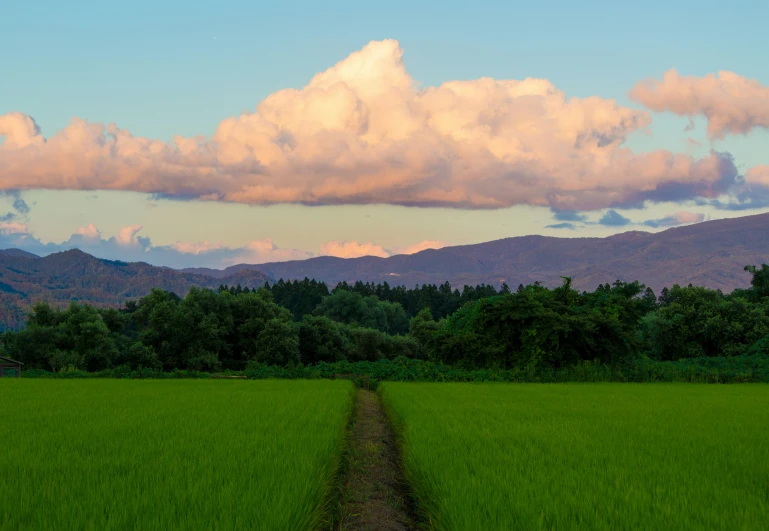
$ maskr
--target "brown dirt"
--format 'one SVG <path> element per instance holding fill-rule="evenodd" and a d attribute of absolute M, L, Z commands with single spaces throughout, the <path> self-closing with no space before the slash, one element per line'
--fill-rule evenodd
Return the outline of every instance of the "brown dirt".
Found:
<path fill-rule="evenodd" d="M 341 498 L 340 520 L 333 528 L 340 530 L 399 531 L 417 529 L 410 515 L 409 500 L 399 464 L 394 434 L 388 422 L 379 397 L 375 392 L 358 389 L 348 452 L 347 473 Z"/>

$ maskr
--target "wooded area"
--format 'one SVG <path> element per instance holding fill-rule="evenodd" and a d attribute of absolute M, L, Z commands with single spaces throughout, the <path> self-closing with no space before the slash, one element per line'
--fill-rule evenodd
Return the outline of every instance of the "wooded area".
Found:
<path fill-rule="evenodd" d="M 24 329 L 2 334 L 3 355 L 24 362 L 24 369 L 98 371 L 120 367 L 135 369 L 209 371 L 241 371 L 256 365 L 287 367 L 325 362 L 390 360 L 400 357 L 443 363 L 460 369 L 559 369 L 590 361 L 613 367 L 632 360 L 670 361 L 769 354 L 769 266 L 744 268 L 752 277 L 751 288 L 727 294 L 695 286 L 665 288 L 658 297 L 640 282 L 604 284 L 592 292 L 577 292 L 567 277 L 559 288 L 549 289 L 536 283 L 510 290 L 505 284 L 500 290 L 484 285 L 455 290 L 448 283 L 407 288 L 385 284 L 342 283 L 330 290 L 324 283 L 311 280 L 280 282 L 255 289 L 223 286 L 217 290 L 193 288 L 185 298 L 157 289 L 119 309 L 99 309 L 75 302 L 62 311 L 40 302 L 34 306 Z"/>

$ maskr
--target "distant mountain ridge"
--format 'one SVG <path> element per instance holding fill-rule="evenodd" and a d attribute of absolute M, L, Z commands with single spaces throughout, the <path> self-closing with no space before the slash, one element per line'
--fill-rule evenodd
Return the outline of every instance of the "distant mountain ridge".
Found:
<path fill-rule="evenodd" d="M 749 286 L 750 275 L 743 271 L 744 265 L 769 263 L 769 213 L 752 216 L 706 222 L 654 233 L 632 231 L 603 238 L 559 238 L 539 236 L 514 237 L 480 244 L 457 246 L 386 258 L 370 257 L 347 259 L 324 256 L 306 260 L 263 264 L 238 264 L 222 270 L 199 268 L 179 270 L 139 262 L 131 263 L 99 259 L 78 250 L 71 250 L 42 257 L 17 249 L 0 250 L 0 326 L 18 327 L 33 302 L 43 299 L 60 306 L 74 300 L 101 306 L 115 306 L 144 295 L 156 287 L 183 295 L 193 286 L 214 288 L 222 284 L 256 287 L 267 281 L 310 278 L 333 284 L 343 281 L 388 282 L 392 285 L 438 284 L 448 281 L 455 287 L 485 283 L 500 286 L 504 281 L 514 290 L 518 285 L 540 281 L 549 286 L 561 284 L 561 276 L 570 276 L 578 289 L 592 290 L 601 283 L 639 280 L 659 293 L 664 286 L 694 284 L 729 292 L 735 288 Z"/>
<path fill-rule="evenodd" d="M 742 271 L 745 265 L 769 262 L 769 213 L 738 218 L 718 220 L 669 229 L 656 233 L 632 231 L 603 238 L 562 238 L 539 236 L 514 237 L 478 244 L 457 246 L 386 258 L 368 257 L 345 259 L 325 256 L 303 260 L 255 265 L 239 264 L 223 270 L 197 269 L 191 271 L 222 278 L 244 270 L 260 270 L 275 278 L 293 279 L 312 278 L 333 284 L 343 281 L 385 282 L 411 287 L 417 284 L 450 282 L 455 287 L 484 283 L 498 285 L 505 281 L 513 289 L 518 285 L 540 281 L 549 286 L 560 284 L 562 275 L 573 277 L 576 288 L 591 290 L 605 282 L 640 280 L 658 293 L 664 286 L 695 284 L 729 292 L 737 287 L 747 287 L 750 276 Z"/>
<path fill-rule="evenodd" d="M 185 295 L 192 286 L 216 288 L 222 282 L 233 285 L 241 284 L 251 286 L 263 285 L 270 278 L 261 271 L 249 269 L 220 279 L 137 262 L 133 263 L 100 259 L 76 249 L 41 257 L 16 249 L 0 250 L 0 326 L 14 328 L 23 323 L 26 313 L 35 301 L 44 300 L 56 305 L 62 305 L 74 300 L 102 307 L 122 305 L 125 301 L 146 295 L 154 287 Z"/>

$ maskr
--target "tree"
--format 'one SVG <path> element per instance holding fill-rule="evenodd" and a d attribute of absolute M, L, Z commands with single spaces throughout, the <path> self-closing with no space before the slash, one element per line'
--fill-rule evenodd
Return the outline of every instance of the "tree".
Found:
<path fill-rule="evenodd" d="M 259 334 L 256 344 L 256 352 L 252 359 L 261 363 L 283 366 L 300 362 L 299 341 L 295 324 L 289 321 L 274 318 L 269 320 L 265 323 L 264 330 Z"/>
<path fill-rule="evenodd" d="M 412 338 L 419 344 L 420 350 L 420 357 L 425 358 L 429 357 L 429 353 L 433 351 L 435 335 L 441 325 L 434 320 L 429 309 L 425 308 L 410 320 L 410 325 L 409 332 Z"/>
<path fill-rule="evenodd" d="M 299 326 L 298 334 L 301 362 L 307 364 L 311 364 L 323 361 L 332 362 L 346 359 L 349 346 L 349 340 L 344 326 L 324 316 L 317 316 L 305 315 Z"/>
<path fill-rule="evenodd" d="M 760 300 L 769 296 L 769 265 L 764 264 L 759 268 L 753 265 L 745 266 L 744 271 L 752 274 L 750 296 L 752 300 Z"/>
<path fill-rule="evenodd" d="M 339 322 L 347 324 L 354 324 L 364 328 L 370 328 L 393 334 L 402 334 L 408 331 L 408 319 L 403 308 L 400 304 L 381 301 L 374 295 L 364 296 L 353 291 L 339 290 L 323 299 L 314 312 L 315 315 L 324 316 Z"/>

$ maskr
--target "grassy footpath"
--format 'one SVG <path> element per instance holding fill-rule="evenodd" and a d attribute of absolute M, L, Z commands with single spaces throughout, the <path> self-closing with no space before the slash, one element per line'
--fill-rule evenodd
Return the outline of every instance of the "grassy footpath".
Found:
<path fill-rule="evenodd" d="M 466 530 L 599 529 L 765 529 L 769 518 L 769 385 L 715 386 L 675 384 L 538 384 L 445 384 L 383 383 L 380 390 L 385 406 L 401 437 L 406 473 L 429 520 L 436 529 Z"/>
<path fill-rule="evenodd" d="M 324 502 L 333 481 L 353 397 L 352 383 L 341 381 L 161 381 L 93 380 L 56 381 L 3 379 L 0 383 L 1 420 L 0 425 L 0 493 L 9 502 L 0 513 L 0 529 L 70 529 L 103 531 L 113 529 L 310 529 L 325 518 Z"/>

